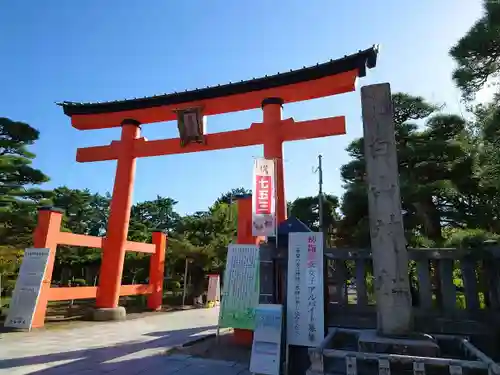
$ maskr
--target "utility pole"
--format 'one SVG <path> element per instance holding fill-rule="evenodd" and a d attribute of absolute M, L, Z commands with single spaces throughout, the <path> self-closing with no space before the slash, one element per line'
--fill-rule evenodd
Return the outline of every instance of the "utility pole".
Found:
<path fill-rule="evenodd" d="M 184 282 L 182 301 L 182 307 L 186 306 L 185 305 L 185 301 L 187 292 L 188 280 L 188 265 L 191 261 L 186 255 L 185 262 Z"/>
<path fill-rule="evenodd" d="M 326 242 L 326 237 L 324 228 L 324 224 L 323 219 L 324 219 L 323 196 L 323 177 L 322 160 L 322 156 L 320 153 L 318 156 L 318 166 L 314 171 L 314 172 L 318 172 L 318 183 L 319 187 L 318 194 L 318 203 L 319 225 L 319 231 L 323 233 L 324 242 L 325 240 Z"/>
<path fill-rule="evenodd" d="M 323 235 L 323 252 L 326 248 L 326 235 L 324 225 L 324 216 L 323 193 L 323 175 L 322 160 L 322 156 L 320 153 L 318 156 L 318 167 L 313 171 L 318 173 L 318 204 L 319 226 L 319 230 Z M 323 256 L 323 285 L 325 286 L 324 291 L 324 326 L 325 328 L 324 335 L 326 335 L 328 330 L 328 318 L 329 294 L 327 286 L 326 288 L 328 277 L 328 263 L 325 256 Z"/>

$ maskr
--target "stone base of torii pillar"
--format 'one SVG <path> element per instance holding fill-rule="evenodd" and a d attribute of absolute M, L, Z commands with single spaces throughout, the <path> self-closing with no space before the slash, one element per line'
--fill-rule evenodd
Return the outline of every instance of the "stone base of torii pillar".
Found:
<path fill-rule="evenodd" d="M 377 307 L 377 331 L 366 331 L 360 334 L 358 340 L 359 351 L 369 352 L 388 353 L 431 357 L 439 355 L 439 347 L 429 336 L 413 334 L 412 304 L 408 270 L 408 256 L 403 224 L 395 133 L 391 92 L 389 83 L 361 87 L 361 92 L 364 135 L 364 151 L 367 174 L 370 232 Z"/>

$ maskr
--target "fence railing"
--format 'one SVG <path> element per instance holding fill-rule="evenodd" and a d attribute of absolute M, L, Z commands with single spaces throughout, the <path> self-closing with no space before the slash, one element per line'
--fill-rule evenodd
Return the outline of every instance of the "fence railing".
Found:
<path fill-rule="evenodd" d="M 99 287 L 51 287 L 52 275 L 57 247 L 59 245 L 78 246 L 82 247 L 101 248 L 105 237 L 101 237 L 61 232 L 62 212 L 51 208 L 44 208 L 39 211 L 37 227 L 34 234 L 34 248 L 50 248 L 49 258 L 34 316 L 32 328 L 42 327 L 44 324 L 48 301 L 55 301 L 85 299 L 95 298 Z M 128 241 L 125 250 L 152 254 L 150 262 L 149 284 L 120 285 L 120 296 L 149 294 L 147 304 L 150 309 L 156 310 L 161 308 L 163 293 L 163 282 L 166 242 L 166 235 L 161 232 L 153 232 L 152 244 Z"/>
<path fill-rule="evenodd" d="M 489 323 L 499 323 L 500 299 L 500 248 L 486 247 L 481 249 L 408 249 L 410 285 L 416 326 L 418 328 L 457 333 L 477 332 L 478 329 L 487 329 Z M 349 249 L 335 248 L 324 251 L 327 261 L 327 283 L 329 299 L 329 325 L 338 326 L 366 328 L 375 326 L 376 300 L 374 290 L 374 281 L 371 250 L 367 249 Z"/>

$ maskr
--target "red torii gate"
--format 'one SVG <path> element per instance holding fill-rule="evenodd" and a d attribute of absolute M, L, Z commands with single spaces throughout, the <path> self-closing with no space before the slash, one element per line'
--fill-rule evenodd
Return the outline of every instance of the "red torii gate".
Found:
<path fill-rule="evenodd" d="M 106 236 L 103 246 L 103 255 L 96 303 L 98 308 L 111 309 L 118 307 L 124 258 L 126 248 L 136 164 L 136 158 L 215 150 L 263 144 L 265 157 L 275 159 L 277 164 L 276 188 L 277 192 L 277 217 L 278 223 L 286 219 L 286 203 L 284 191 L 282 148 L 283 142 L 345 134 L 345 120 L 343 116 L 299 122 L 289 119 L 282 119 L 282 104 L 313 99 L 354 91 L 357 77 L 365 76 L 367 68 L 375 68 L 378 51 L 376 46 L 343 58 L 314 66 L 266 77 L 189 91 L 143 98 L 103 103 L 85 103 L 63 102 L 58 104 L 62 106 L 65 114 L 71 117 L 72 126 L 80 130 L 88 130 L 121 127 L 121 139 L 108 145 L 77 149 L 77 162 L 88 162 L 118 160 Z M 202 135 L 205 142 L 182 144 L 179 138 L 149 141 L 140 136 L 140 125 L 144 124 L 178 119 L 178 113 L 195 109 L 200 116 L 212 115 L 259 108 L 263 110 L 263 123 L 254 123 L 247 129 Z"/>

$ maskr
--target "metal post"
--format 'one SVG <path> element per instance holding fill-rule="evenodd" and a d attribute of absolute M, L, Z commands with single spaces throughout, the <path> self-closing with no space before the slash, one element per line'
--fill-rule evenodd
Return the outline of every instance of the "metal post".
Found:
<path fill-rule="evenodd" d="M 322 157 L 322 154 L 318 155 L 318 167 L 317 169 L 319 178 L 318 185 L 319 183 L 318 201 L 319 207 L 318 205 L 319 221 L 319 229 L 323 234 L 323 238 L 325 239 L 326 238 L 325 233 L 324 223 L 324 219 L 323 192 L 323 188 L 322 190 L 323 182 Z"/>
<path fill-rule="evenodd" d="M 182 301 L 182 305 L 183 307 L 185 306 L 186 290 L 187 283 L 188 267 L 188 259 L 186 256 L 185 263 L 185 267 L 184 280 L 184 284 Z"/>
<path fill-rule="evenodd" d="M 323 177 L 322 160 L 322 156 L 320 153 L 318 156 L 318 166 L 314 172 L 318 172 L 318 204 L 319 226 L 319 230 L 323 235 L 323 252 L 326 248 L 326 233 L 324 226 L 324 212 L 323 189 Z M 324 335 L 328 334 L 327 333 L 328 327 L 328 318 L 329 294 L 327 286 L 328 274 L 328 264 L 325 256 L 323 259 L 323 285 L 325 286 L 324 291 L 324 328 L 325 330 Z"/>
<path fill-rule="evenodd" d="M 229 209 L 228 217 L 229 225 L 232 225 L 232 218 L 233 220 L 232 209 L 233 199 L 234 197 L 232 193 L 231 192 L 229 205 L 228 209 Z M 231 242 L 235 239 L 233 237 Z"/>
<path fill-rule="evenodd" d="M 274 201 L 275 205 L 274 210 L 275 230 L 276 248 L 277 249 L 278 247 L 278 227 L 279 225 L 277 212 L 279 204 L 283 204 L 283 202 L 278 202 L 278 195 L 277 190 L 275 184 L 274 192 Z M 274 179 L 273 184 L 274 182 L 274 185 L 277 178 L 277 163 L 278 163 L 277 159 L 273 159 L 274 173 Z M 286 206 L 286 199 L 284 203 Z M 285 219 L 284 217 L 283 220 Z"/>

